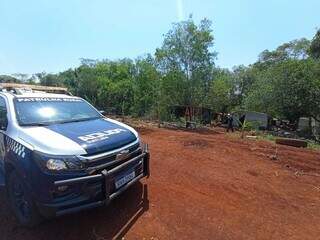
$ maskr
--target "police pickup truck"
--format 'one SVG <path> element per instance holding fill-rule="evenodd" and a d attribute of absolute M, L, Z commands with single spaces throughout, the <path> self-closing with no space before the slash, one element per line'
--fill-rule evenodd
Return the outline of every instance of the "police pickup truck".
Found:
<path fill-rule="evenodd" d="M 58 94 L 34 92 L 17 93 L 0 91 L 0 185 L 6 190 L 10 204 L 14 213 L 21 224 L 25 226 L 33 226 L 39 223 L 42 219 L 58 216 L 104 205 L 108 203 L 141 178 L 149 176 L 149 157 L 148 146 L 142 143 L 136 131 L 132 128 L 120 122 L 105 117 L 91 105 L 81 98 L 64 94 Z"/>

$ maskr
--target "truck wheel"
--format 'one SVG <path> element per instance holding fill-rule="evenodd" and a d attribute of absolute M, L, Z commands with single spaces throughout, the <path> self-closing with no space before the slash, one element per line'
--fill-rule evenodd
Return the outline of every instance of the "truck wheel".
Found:
<path fill-rule="evenodd" d="M 41 217 L 39 214 L 35 204 L 26 186 L 21 178 L 14 170 L 9 176 L 8 181 L 8 193 L 10 204 L 14 213 L 16 217 L 23 226 L 28 227 L 32 227 L 39 224 L 41 221 Z"/>

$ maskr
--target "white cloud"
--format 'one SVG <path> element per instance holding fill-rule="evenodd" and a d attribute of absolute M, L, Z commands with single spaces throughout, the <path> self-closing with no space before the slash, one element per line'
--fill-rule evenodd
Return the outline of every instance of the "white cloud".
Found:
<path fill-rule="evenodd" d="M 184 18 L 184 13 L 183 4 L 183 0 L 176 0 L 177 8 L 177 16 L 179 21 L 182 21 Z"/>

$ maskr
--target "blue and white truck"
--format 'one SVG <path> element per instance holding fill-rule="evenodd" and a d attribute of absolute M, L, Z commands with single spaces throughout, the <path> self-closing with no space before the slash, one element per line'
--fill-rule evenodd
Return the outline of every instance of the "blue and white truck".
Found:
<path fill-rule="evenodd" d="M 69 95 L 30 91 L 3 90 L 0 93 L 0 186 L 6 190 L 10 204 L 16 217 L 23 226 L 34 226 L 44 219 L 105 205 L 108 203 L 141 178 L 149 176 L 149 155 L 148 146 L 142 143 L 137 132 L 132 128 L 120 122 L 105 117 L 89 103 L 81 98 Z"/>

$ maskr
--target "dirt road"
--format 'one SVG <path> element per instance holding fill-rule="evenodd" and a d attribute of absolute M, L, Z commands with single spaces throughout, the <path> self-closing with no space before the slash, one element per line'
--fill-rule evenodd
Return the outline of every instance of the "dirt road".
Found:
<path fill-rule="evenodd" d="M 241 140 L 218 131 L 188 132 L 151 128 L 139 129 L 143 139 L 149 143 L 152 156 L 151 177 L 134 186 L 107 207 L 67 216 L 47 222 L 32 230 L 20 228 L 12 216 L 5 202 L 4 193 L 0 195 L 0 240 L 41 239 L 45 240 L 58 239 L 86 240 L 93 239 L 170 239 L 299 239 L 320 239 L 320 152 L 298 149 L 292 147 L 278 146 L 277 151 L 273 143 L 251 140 Z"/>

